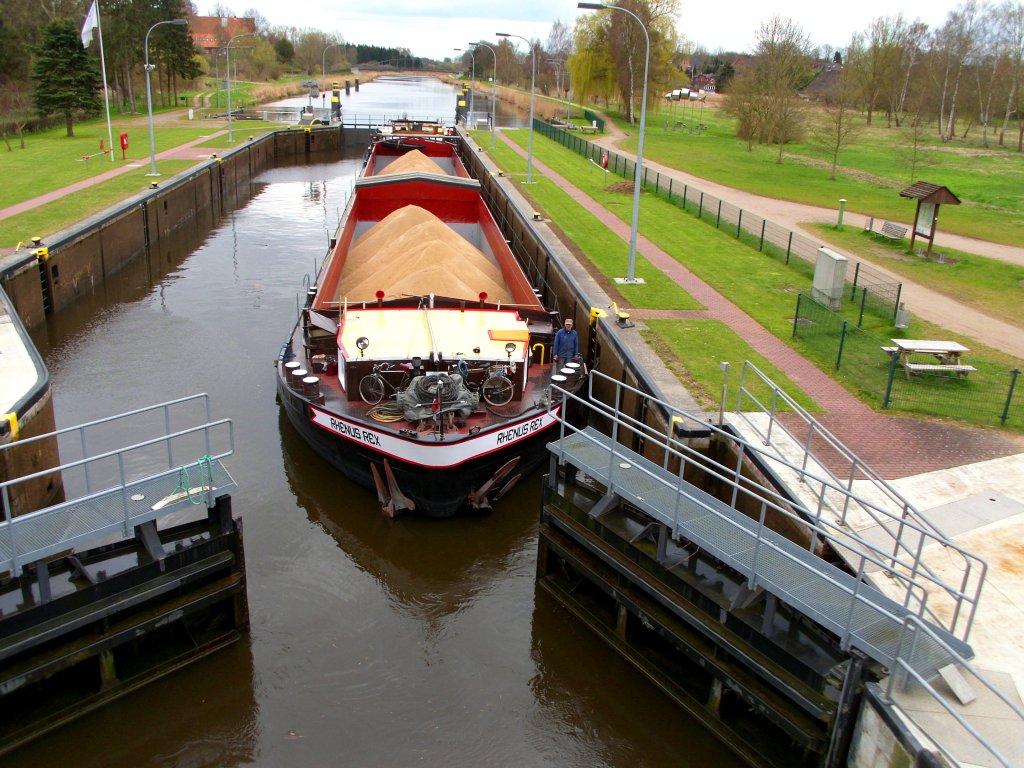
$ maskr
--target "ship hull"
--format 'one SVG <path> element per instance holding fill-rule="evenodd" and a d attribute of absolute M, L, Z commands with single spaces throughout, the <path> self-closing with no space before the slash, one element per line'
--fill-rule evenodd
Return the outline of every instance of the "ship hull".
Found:
<path fill-rule="evenodd" d="M 547 442 L 557 437 L 557 411 L 534 411 L 519 418 L 511 419 L 502 427 L 476 436 L 476 444 L 464 439 L 450 444 L 441 443 L 436 436 L 407 440 L 384 434 L 377 425 L 328 411 L 308 401 L 280 379 L 278 395 L 289 421 L 299 434 L 321 457 L 355 483 L 372 491 L 376 489 L 372 467 L 377 467 L 378 477 L 385 478 L 384 463 L 386 459 L 399 490 L 416 505 L 409 512 L 434 518 L 446 518 L 475 508 L 469 497 L 488 482 L 510 461 L 516 460 L 515 465 L 491 490 L 499 493 L 505 484 L 529 474 L 547 458 Z"/>

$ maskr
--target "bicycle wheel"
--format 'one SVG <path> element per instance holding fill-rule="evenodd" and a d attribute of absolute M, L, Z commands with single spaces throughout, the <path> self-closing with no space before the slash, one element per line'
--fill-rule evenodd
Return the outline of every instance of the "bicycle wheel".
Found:
<path fill-rule="evenodd" d="M 361 379 L 359 386 L 359 392 L 360 396 L 364 402 L 370 405 L 375 405 L 382 401 L 385 391 L 384 380 L 379 374 L 369 374 Z"/>
<path fill-rule="evenodd" d="M 481 395 L 485 402 L 493 406 L 501 406 L 505 405 L 511 401 L 514 393 L 514 387 L 511 381 L 506 377 L 499 375 L 492 375 L 484 381 L 480 389 Z"/>

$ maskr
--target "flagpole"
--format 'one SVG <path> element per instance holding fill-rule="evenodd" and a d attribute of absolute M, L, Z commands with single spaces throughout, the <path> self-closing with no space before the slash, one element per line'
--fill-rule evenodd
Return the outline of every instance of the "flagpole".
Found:
<path fill-rule="evenodd" d="M 109 98 L 106 73 L 105 68 L 105 61 L 103 45 L 102 30 L 100 18 L 99 0 L 96 0 L 97 10 L 97 27 L 99 39 L 99 43 L 104 94 L 104 100 L 106 111 L 106 119 L 108 130 L 108 143 L 111 162 L 115 163 L 115 156 L 114 147 L 112 139 L 112 129 L 111 124 Z"/>

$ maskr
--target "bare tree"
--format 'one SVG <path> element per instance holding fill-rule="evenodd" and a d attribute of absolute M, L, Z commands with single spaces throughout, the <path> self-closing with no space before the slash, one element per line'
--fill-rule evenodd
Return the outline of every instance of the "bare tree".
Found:
<path fill-rule="evenodd" d="M 865 51 L 852 44 L 847 50 L 846 61 L 843 65 L 835 64 L 830 66 L 838 68 L 838 72 L 825 96 L 824 103 L 825 120 L 824 125 L 816 134 L 815 139 L 829 153 L 831 160 L 830 179 L 835 181 L 840 151 L 851 143 L 860 126 L 856 123 L 856 108 L 860 87 L 856 74 L 859 57 L 866 55 Z"/>
<path fill-rule="evenodd" d="M 33 109 L 32 94 L 27 85 L 27 81 L 6 81 L 0 80 L 0 135 L 9 151 L 13 151 L 9 138 L 9 134 L 13 133 L 18 136 L 20 149 L 25 149 L 24 129 L 33 118 Z"/>
<path fill-rule="evenodd" d="M 794 20 L 777 16 L 762 24 L 757 34 L 756 63 L 752 73 L 759 93 L 763 94 L 764 103 L 762 127 L 766 141 L 778 144 L 778 163 L 782 162 L 785 144 L 798 138 L 802 129 L 802 117 L 797 92 L 806 79 L 810 68 L 810 42 L 806 35 Z"/>
<path fill-rule="evenodd" d="M 940 136 L 944 142 L 951 141 L 954 135 L 956 119 L 958 115 L 961 81 L 970 60 L 975 51 L 980 31 L 981 6 L 977 0 L 965 0 L 959 7 L 950 12 L 944 25 L 933 37 L 933 48 L 943 61 L 942 74 L 940 117 Z"/>
<path fill-rule="evenodd" d="M 988 7 L 983 11 L 983 21 L 980 27 L 973 69 L 978 100 L 978 119 L 982 127 L 982 146 L 989 147 L 989 128 L 992 117 L 992 111 L 997 98 L 1001 101 L 1005 95 L 1009 79 L 1010 61 L 1005 52 L 1005 30 L 999 23 L 1001 14 L 999 9 Z"/>
<path fill-rule="evenodd" d="M 903 37 L 900 52 L 900 56 L 892 86 L 893 90 L 890 94 L 890 110 L 894 116 L 896 125 L 900 126 L 906 107 L 907 98 L 912 82 L 912 78 L 916 77 L 915 70 L 920 61 L 924 45 L 928 32 L 927 25 L 917 20 L 909 24 Z"/>
<path fill-rule="evenodd" d="M 1021 151 L 1024 140 L 1024 120 L 1020 119 L 1022 101 L 1021 97 L 1022 77 L 1024 73 L 1024 2 L 1013 3 L 1008 0 L 1000 8 L 1001 19 L 999 23 L 1005 33 L 1005 52 L 1009 68 L 1009 89 L 1003 123 L 999 133 L 999 145 L 1003 146 L 1005 133 L 1008 127 L 1012 114 L 1016 112 L 1020 129 L 1017 150 Z"/>

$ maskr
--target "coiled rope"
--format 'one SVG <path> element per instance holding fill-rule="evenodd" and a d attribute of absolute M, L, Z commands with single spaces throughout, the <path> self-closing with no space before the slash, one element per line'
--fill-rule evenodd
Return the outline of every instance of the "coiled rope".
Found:
<path fill-rule="evenodd" d="M 179 478 L 178 485 L 172 493 L 184 492 L 189 502 L 194 505 L 203 504 L 205 491 L 213 487 L 212 468 L 212 457 L 207 453 L 197 459 L 196 464 L 199 474 L 199 494 L 195 500 L 192 496 L 192 488 L 188 465 L 182 465 L 179 469 Z M 203 484 L 204 466 L 208 483 Z"/>

